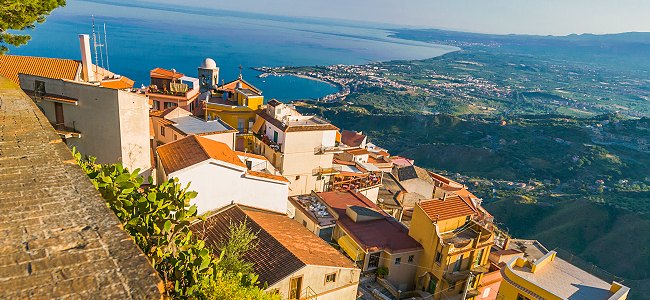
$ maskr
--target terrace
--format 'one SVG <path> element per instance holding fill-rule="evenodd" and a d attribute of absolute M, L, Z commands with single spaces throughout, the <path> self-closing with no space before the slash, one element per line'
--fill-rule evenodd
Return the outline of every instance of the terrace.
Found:
<path fill-rule="evenodd" d="M 321 227 L 325 227 L 334 226 L 336 220 L 328 210 L 326 206 L 322 203 L 318 197 L 314 195 L 301 195 L 297 196 L 290 197 L 291 202 L 298 205 L 298 208 L 302 210 L 307 216 Z"/>
<path fill-rule="evenodd" d="M 372 171 L 374 172 L 360 173 L 341 172 L 332 177 L 332 190 L 338 191 L 353 190 L 364 190 L 373 188 L 381 186 L 382 182 L 382 171 Z"/>
<path fill-rule="evenodd" d="M 451 245 L 449 251 L 450 255 L 470 249 L 477 249 L 488 245 L 489 244 L 493 243 L 493 233 L 474 221 L 470 221 L 469 223 L 459 228 L 449 232 L 442 233 L 443 244 Z"/>

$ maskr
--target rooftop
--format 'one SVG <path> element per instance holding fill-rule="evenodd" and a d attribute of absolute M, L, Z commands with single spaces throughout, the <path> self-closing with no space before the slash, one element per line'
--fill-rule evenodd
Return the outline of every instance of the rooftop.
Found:
<path fill-rule="evenodd" d="M 235 152 L 225 144 L 195 135 L 190 135 L 181 139 L 162 145 L 157 148 L 157 153 L 166 173 L 170 174 L 177 171 L 194 165 L 210 159 L 213 159 L 231 164 L 240 167 L 246 168 Z"/>
<path fill-rule="evenodd" d="M 206 241 L 207 246 L 216 247 L 222 241 L 228 237 L 228 225 L 233 224 L 239 224 L 247 219 L 249 228 L 258 235 L 258 246 L 245 254 L 244 259 L 254 264 L 254 270 L 259 276 L 260 282 L 271 285 L 283 279 L 307 265 L 325 266 L 354 269 L 353 262 L 348 259 L 321 239 L 295 221 L 282 214 L 252 208 L 235 204 L 227 207 L 207 217 L 205 221 L 192 224 L 192 231 Z"/>
<path fill-rule="evenodd" d="M 30 56 L 8 55 L 0 55 L 0 76 L 3 76 L 15 83 L 19 84 L 18 74 L 20 73 L 56 79 L 77 80 L 81 70 L 81 62 L 76 60 L 55 58 L 36 57 Z"/>
<path fill-rule="evenodd" d="M 46 118 L 32 100 L 28 97 L 10 80 L 0 77 L 0 192 L 0 210 L 4 212 L 0 217 L 0 253 L 0 299 L 13 299 L 40 298 L 44 299 L 71 298 L 162 299 L 162 281 L 129 235 L 123 231 L 118 219 L 105 203 L 79 166 L 75 163 L 70 151 L 55 132 Z"/>
<path fill-rule="evenodd" d="M 523 279 L 563 299 L 589 300 L 596 299 L 609 299 L 615 294 L 609 290 L 612 285 L 586 272 L 556 256 L 555 251 L 551 251 L 533 263 L 520 258 L 514 258 L 507 264 L 506 269 Z M 502 271 L 504 280 L 517 283 L 520 279 L 511 277 L 509 273 Z"/>
<path fill-rule="evenodd" d="M 335 225 L 335 218 L 331 215 L 327 209 L 327 206 L 323 204 L 317 196 L 313 195 L 300 195 L 290 197 L 289 200 L 295 207 L 303 212 L 308 218 L 322 227 L 327 227 Z"/>
<path fill-rule="evenodd" d="M 262 118 L 279 129 L 285 132 L 310 131 L 333 130 L 338 130 L 338 128 L 330 123 L 319 118 L 314 116 L 301 116 L 297 119 L 292 118 L 285 120 L 279 120 L 271 116 L 267 113 L 265 109 L 262 109 L 257 111 L 258 116 Z"/>
<path fill-rule="evenodd" d="M 150 77 L 152 78 L 167 79 L 171 80 L 172 79 L 179 79 L 185 75 L 182 73 L 157 67 L 157 68 L 154 69 L 150 71 Z"/>
<path fill-rule="evenodd" d="M 346 145 L 352 147 L 360 147 L 363 142 L 366 138 L 366 135 L 363 134 L 355 131 L 343 130 L 341 133 L 341 142 Z"/>
<path fill-rule="evenodd" d="M 350 236 L 353 240 L 367 251 L 374 251 L 383 250 L 393 253 L 415 250 L 422 248 L 420 244 L 408 235 L 408 229 L 360 193 L 349 191 L 345 192 L 341 191 L 335 191 L 331 192 L 325 192 L 317 194 L 322 201 L 336 213 L 337 225 L 341 226 Z M 369 208 L 377 212 L 384 217 L 380 219 L 360 222 L 355 222 L 347 215 L 346 211 L 350 206 L 364 207 Z"/>
<path fill-rule="evenodd" d="M 241 93 L 246 96 L 250 97 L 261 96 L 261 94 L 251 89 L 247 88 L 240 88 L 242 89 L 237 89 L 235 90 Z"/>
<path fill-rule="evenodd" d="M 261 96 L 262 92 L 262 91 L 248 82 L 242 78 L 241 77 L 239 78 L 224 84 L 218 87 L 217 90 L 226 91 L 234 91 L 237 87 L 238 83 L 241 83 L 241 88 L 245 89 L 249 89 Z"/>
<path fill-rule="evenodd" d="M 404 166 L 400 165 L 395 165 L 391 171 L 391 172 L 398 181 L 404 181 L 414 179 L 420 179 L 429 183 L 433 184 L 434 182 L 432 178 L 430 177 L 428 172 L 423 168 L 412 165 L 408 165 Z"/>
<path fill-rule="evenodd" d="M 417 204 L 433 222 L 441 221 L 466 216 L 471 216 L 477 213 L 473 206 L 468 203 L 468 200 L 462 198 L 456 195 L 457 196 L 449 196 L 444 199 L 435 199 L 423 201 Z"/>
<path fill-rule="evenodd" d="M 188 134 L 206 135 L 227 132 L 236 132 L 237 130 L 233 128 L 229 125 L 221 120 L 217 120 L 207 121 L 190 115 L 191 116 L 168 117 L 167 119 L 172 121 L 176 124 L 171 125 L 187 135 Z"/>

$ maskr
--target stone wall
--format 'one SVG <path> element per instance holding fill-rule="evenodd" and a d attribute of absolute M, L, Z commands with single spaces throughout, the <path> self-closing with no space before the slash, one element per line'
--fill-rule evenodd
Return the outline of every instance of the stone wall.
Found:
<path fill-rule="evenodd" d="M 81 169 L 75 162 L 69 150 L 55 132 L 46 118 L 31 100 L 15 85 L 8 80 L 0 77 L 0 299 L 29 298 L 69 298 L 161 299 L 162 282 L 146 258 L 126 232 L 121 229 L 118 219 L 106 205 Z"/>

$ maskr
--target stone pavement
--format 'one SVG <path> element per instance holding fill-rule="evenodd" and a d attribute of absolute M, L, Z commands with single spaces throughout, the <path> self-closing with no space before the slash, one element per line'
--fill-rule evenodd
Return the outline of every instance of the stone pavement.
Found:
<path fill-rule="evenodd" d="M 121 227 L 117 218 L 100 197 L 80 167 L 76 165 L 70 151 L 55 132 L 46 118 L 31 99 L 7 79 L 0 77 L 0 299 L 31 298 L 45 299 L 60 298 L 85 299 L 161 299 L 162 282 L 144 255 Z"/>

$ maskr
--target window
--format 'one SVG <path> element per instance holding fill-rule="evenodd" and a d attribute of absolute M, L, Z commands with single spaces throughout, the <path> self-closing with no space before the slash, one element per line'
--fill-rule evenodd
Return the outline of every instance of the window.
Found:
<path fill-rule="evenodd" d="M 529 300 L 531 299 L 527 297 L 520 294 L 517 295 L 517 300 Z"/>
<path fill-rule="evenodd" d="M 463 258 L 463 254 L 461 254 L 456 262 L 454 266 L 453 271 L 456 272 L 460 271 L 462 263 Z"/>
<path fill-rule="evenodd" d="M 325 275 L 325 283 L 332 283 L 336 281 L 336 273 L 333 273 Z"/>
<path fill-rule="evenodd" d="M 163 126 L 160 127 L 160 132 L 161 136 L 165 136 L 165 127 Z"/>
<path fill-rule="evenodd" d="M 480 265 L 484 251 L 484 249 L 479 249 L 481 250 L 478 250 L 475 258 L 473 264 L 476 266 Z"/>
<path fill-rule="evenodd" d="M 307 227 L 307 223 L 304 219 L 302 222 L 304 227 Z"/>
<path fill-rule="evenodd" d="M 409 255 L 408 258 L 408 262 L 411 263 L 414 261 L 414 255 Z"/>
<path fill-rule="evenodd" d="M 170 102 L 164 102 L 164 107 L 165 109 L 173 107 L 176 107 L 177 105 L 176 103 Z"/>
<path fill-rule="evenodd" d="M 244 133 L 245 127 L 245 120 L 241 118 L 239 118 L 238 121 L 238 130 L 240 133 Z"/>
<path fill-rule="evenodd" d="M 300 178 L 300 176 L 299 175 L 295 177 L 295 180 L 299 180 Z"/>
<path fill-rule="evenodd" d="M 278 133 L 279 132 L 275 131 L 273 133 L 273 140 L 276 144 L 278 141 Z"/>
<path fill-rule="evenodd" d="M 153 101 L 152 109 L 155 110 L 160 110 L 160 101 L 156 100 Z"/>
<path fill-rule="evenodd" d="M 380 258 L 380 254 L 381 253 L 378 252 L 370 254 L 368 261 L 368 265 L 367 270 L 369 270 L 376 269 L 378 266 Z"/>
<path fill-rule="evenodd" d="M 42 96 L 46 93 L 45 88 L 45 82 L 39 80 L 35 80 L 34 85 L 34 90 L 35 96 Z"/>
<path fill-rule="evenodd" d="M 400 265 L 401 263 L 401 257 L 397 257 L 399 258 L 396 258 L 394 264 L 396 265 Z"/>
<path fill-rule="evenodd" d="M 435 259 L 436 263 L 440 264 L 441 262 L 441 257 L 442 255 L 440 251 L 437 251 L 436 253 L 436 257 Z"/>
<path fill-rule="evenodd" d="M 175 134 L 174 133 L 173 138 L 174 141 L 177 140 L 177 135 Z"/>

